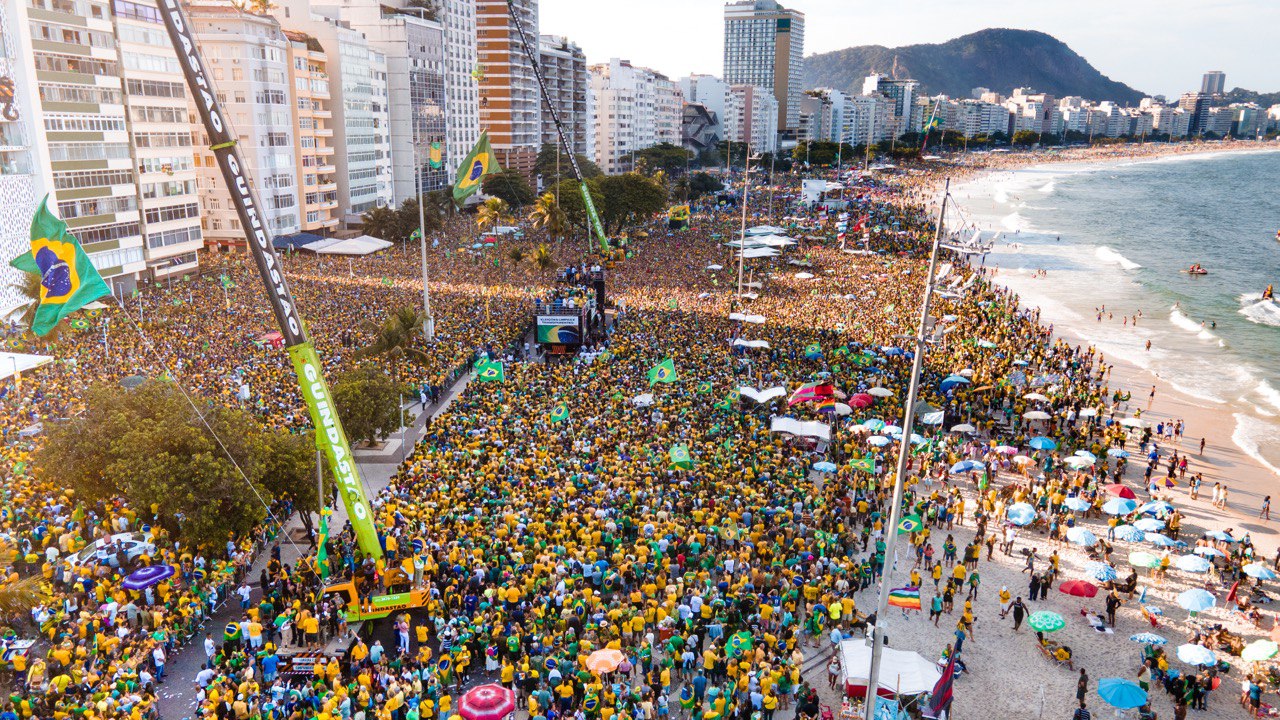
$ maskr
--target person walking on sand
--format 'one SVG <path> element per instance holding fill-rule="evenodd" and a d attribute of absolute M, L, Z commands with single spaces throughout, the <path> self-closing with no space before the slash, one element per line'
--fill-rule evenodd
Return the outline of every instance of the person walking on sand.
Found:
<path fill-rule="evenodd" d="M 1011 607 L 1011 611 L 1014 621 L 1014 632 L 1017 633 L 1026 615 L 1027 609 L 1020 596 L 1016 598 Z"/>
<path fill-rule="evenodd" d="M 1271 500 L 1269 495 L 1266 495 L 1263 500 L 1259 517 L 1269 522 L 1270 504 Z"/>
<path fill-rule="evenodd" d="M 1199 444 L 1199 455 L 1203 455 L 1205 450 L 1206 444 L 1206 440 L 1203 436 Z"/>
<path fill-rule="evenodd" d="M 1150 391 L 1149 396 L 1148 409 L 1149 411 L 1154 401 L 1154 398 L 1156 394 L 1156 387 L 1157 386 L 1153 385 Z M 1151 343 L 1149 339 L 1146 344 L 1146 349 L 1150 351 Z"/>
<path fill-rule="evenodd" d="M 1081 698 L 1078 708 L 1073 712 L 1072 720 L 1091 720 L 1091 714 L 1087 708 L 1085 701 Z"/>
<path fill-rule="evenodd" d="M 1077 680 L 1076 697 L 1083 709 L 1085 702 L 1084 702 L 1089 690 L 1089 677 L 1085 669 L 1082 666 Z"/>

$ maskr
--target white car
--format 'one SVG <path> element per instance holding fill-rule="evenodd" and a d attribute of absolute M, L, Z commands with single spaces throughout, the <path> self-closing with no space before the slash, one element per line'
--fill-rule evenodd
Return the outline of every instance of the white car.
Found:
<path fill-rule="evenodd" d="M 143 555 L 154 556 L 156 548 L 149 534 L 137 533 L 119 533 L 106 538 L 100 539 L 67 557 L 67 562 L 74 567 L 104 564 L 114 568 L 119 568 L 118 551 L 122 548 L 126 557 L 131 562 Z"/>

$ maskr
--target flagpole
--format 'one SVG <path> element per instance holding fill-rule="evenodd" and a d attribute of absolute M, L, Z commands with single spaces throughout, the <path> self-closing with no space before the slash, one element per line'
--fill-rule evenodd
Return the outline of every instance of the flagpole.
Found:
<path fill-rule="evenodd" d="M 745 233 L 747 217 L 747 208 L 749 192 L 749 179 L 751 154 L 751 148 L 749 138 L 746 149 L 746 156 L 744 168 L 744 189 L 742 201 L 741 229 L 740 236 L 737 287 L 737 296 L 734 302 L 734 307 L 741 307 L 741 300 L 743 288 L 744 259 L 745 245 Z"/>
<path fill-rule="evenodd" d="M 877 689 L 877 678 L 885 636 L 886 616 L 890 586 L 889 576 L 895 560 L 894 553 L 900 520 L 904 483 L 910 457 L 911 437 L 925 349 L 927 344 L 926 333 L 928 329 L 929 313 L 943 229 L 943 223 L 949 191 L 949 178 L 944 185 L 944 196 L 937 220 L 917 334 L 911 339 L 914 349 L 911 379 L 905 406 L 897 469 L 885 538 L 885 550 L 876 609 L 876 621 L 872 635 L 873 641 L 865 708 L 865 720 L 874 720 Z"/>
<path fill-rule="evenodd" d="M 420 225 L 419 230 L 421 249 L 421 257 L 423 292 L 423 302 L 425 317 L 423 323 L 423 332 L 426 340 L 430 341 L 434 339 L 434 320 L 431 310 L 429 294 L 429 283 L 427 253 L 427 247 L 425 237 L 425 213 L 421 173 L 417 172 L 417 181 L 419 221 Z"/>

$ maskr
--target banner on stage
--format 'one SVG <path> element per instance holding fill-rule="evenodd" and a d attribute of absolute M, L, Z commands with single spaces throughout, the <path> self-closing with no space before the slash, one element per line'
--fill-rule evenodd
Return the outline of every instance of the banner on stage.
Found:
<path fill-rule="evenodd" d="M 578 315 L 538 315 L 536 321 L 536 330 L 537 342 L 548 344 L 581 344 L 580 319 Z"/>

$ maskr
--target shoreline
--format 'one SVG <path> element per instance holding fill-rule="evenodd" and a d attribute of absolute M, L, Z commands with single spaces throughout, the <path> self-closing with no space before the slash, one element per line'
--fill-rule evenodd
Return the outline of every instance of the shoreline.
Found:
<path fill-rule="evenodd" d="M 1262 499 L 1280 489 L 1280 470 L 1250 454 L 1236 443 L 1237 410 L 1226 403 L 1211 402 L 1182 390 L 1156 372 L 1125 359 L 1096 350 L 1111 370 L 1107 380 L 1111 388 L 1133 392 L 1130 408 L 1142 408 L 1142 418 L 1154 423 L 1181 418 L 1186 426 L 1181 444 L 1162 445 L 1162 464 L 1170 449 L 1189 456 L 1188 478 L 1200 471 L 1203 479 L 1198 501 L 1190 501 L 1186 482 L 1170 491 L 1181 499 L 1191 523 L 1205 527 L 1233 527 L 1251 532 L 1254 543 L 1268 558 L 1280 547 L 1280 535 L 1274 531 L 1280 526 L 1268 524 L 1257 518 Z M 1247 141 L 1209 146 L 1198 143 L 1189 148 L 1164 152 L 1154 151 L 1142 156 L 1099 152 L 1081 152 L 1065 158 L 1062 153 L 1017 154 L 997 166 L 977 167 L 960 177 L 960 184 L 953 182 L 952 192 L 998 173 L 1067 165 L 1143 163 L 1166 161 L 1172 158 L 1198 158 L 1229 153 L 1280 152 L 1280 143 Z M 1037 304 L 1027 302 L 1016 289 L 1002 280 L 1002 269 L 986 268 L 986 279 L 1018 297 L 1019 308 L 1041 310 L 1041 324 L 1053 325 L 1053 338 L 1088 347 L 1097 345 L 1086 328 L 1072 327 Z M 1229 489 L 1228 509 L 1224 512 L 1210 505 L 1213 484 L 1221 482 Z M 1126 478 L 1141 477 L 1142 466 L 1135 462 Z M 1207 441 L 1204 455 L 1197 454 L 1200 437 Z M 1148 396 L 1153 385 L 1156 393 L 1148 409 Z M 934 191 L 940 194 L 941 188 L 935 184 Z"/>

